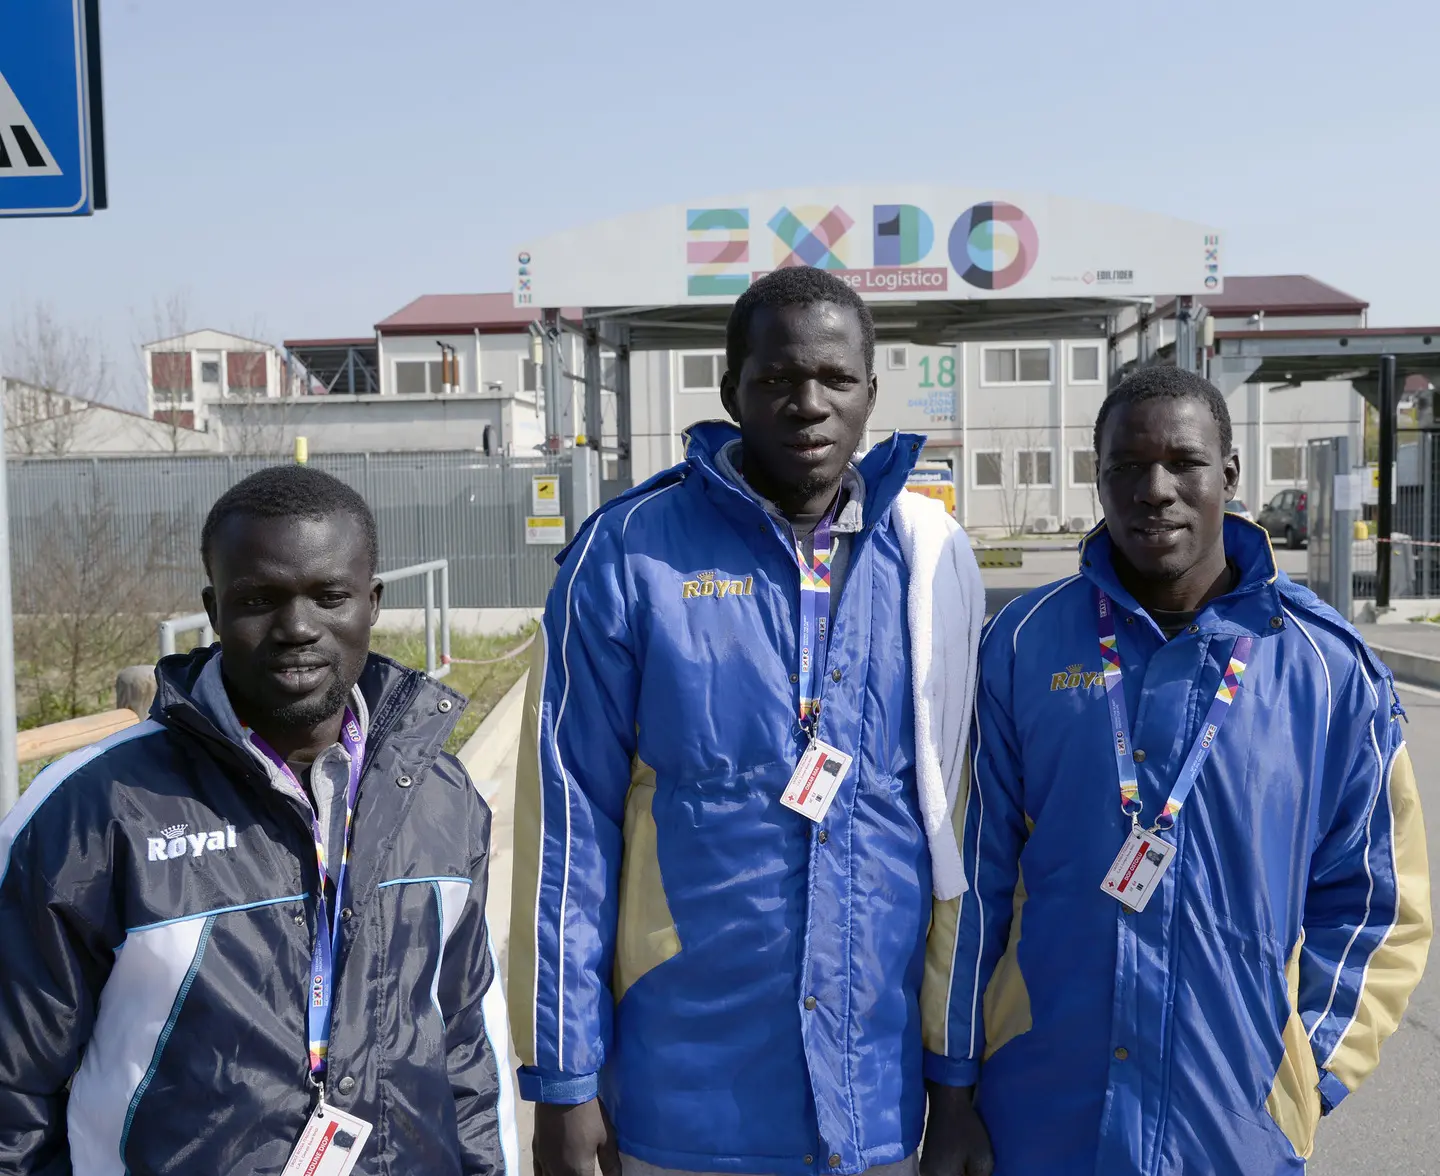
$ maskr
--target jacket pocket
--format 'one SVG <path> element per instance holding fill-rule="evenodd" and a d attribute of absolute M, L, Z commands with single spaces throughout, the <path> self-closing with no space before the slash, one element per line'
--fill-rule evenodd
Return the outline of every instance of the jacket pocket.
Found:
<path fill-rule="evenodd" d="M 658 831 L 653 812 L 656 784 L 656 772 L 637 757 L 632 764 L 632 782 L 626 801 L 623 830 L 624 846 L 621 868 L 617 932 L 613 984 L 614 999 L 617 1004 L 638 980 L 679 953 L 681 944 L 664 889 L 658 854 Z"/>
<path fill-rule="evenodd" d="M 1299 963 L 1305 935 L 1302 931 L 1285 969 L 1289 1012 L 1282 1034 L 1284 1049 L 1266 1104 L 1267 1111 L 1301 1159 L 1308 1159 L 1313 1151 L 1316 1131 L 1322 1114 L 1318 1090 L 1319 1074 L 1306 1030 L 1298 1010 Z"/>

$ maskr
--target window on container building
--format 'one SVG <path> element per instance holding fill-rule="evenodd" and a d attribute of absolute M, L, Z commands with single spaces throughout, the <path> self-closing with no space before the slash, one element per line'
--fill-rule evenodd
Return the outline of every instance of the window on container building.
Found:
<path fill-rule="evenodd" d="M 1097 457 L 1092 449 L 1071 449 L 1071 472 L 1070 485 L 1075 488 L 1094 487 L 1096 480 Z"/>
<path fill-rule="evenodd" d="M 978 451 L 974 453 L 973 483 L 976 488 L 995 488 L 1003 486 L 1003 455 L 1001 451 Z"/>
<path fill-rule="evenodd" d="M 1048 450 L 1024 450 L 1016 452 L 1016 484 L 1021 486 L 1048 487 L 1053 484 L 1052 471 L 1052 453 Z"/>
<path fill-rule="evenodd" d="M 1051 349 L 1047 347 L 1014 348 L 1010 347 L 986 347 L 983 353 L 983 383 L 989 385 L 1023 384 L 1028 383 L 1049 383 L 1051 379 Z"/>
<path fill-rule="evenodd" d="M 1298 484 L 1306 480 L 1306 450 L 1305 446 L 1281 445 L 1269 446 L 1270 481 L 1276 483 L 1287 483 Z"/>
<path fill-rule="evenodd" d="M 1071 370 L 1071 383 L 1101 383 L 1101 358 L 1099 345 L 1086 344 L 1084 345 L 1073 345 L 1070 350 Z"/>
<path fill-rule="evenodd" d="M 680 354 L 680 388 L 681 392 L 714 393 L 719 392 L 721 379 L 726 369 L 724 352 L 686 352 Z"/>

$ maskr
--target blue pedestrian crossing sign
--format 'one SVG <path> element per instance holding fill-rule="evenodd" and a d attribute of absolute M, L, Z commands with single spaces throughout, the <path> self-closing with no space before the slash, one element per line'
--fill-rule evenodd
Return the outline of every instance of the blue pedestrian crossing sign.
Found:
<path fill-rule="evenodd" d="M 86 215 L 106 204 L 100 88 L 98 0 L 0 0 L 0 217 Z"/>

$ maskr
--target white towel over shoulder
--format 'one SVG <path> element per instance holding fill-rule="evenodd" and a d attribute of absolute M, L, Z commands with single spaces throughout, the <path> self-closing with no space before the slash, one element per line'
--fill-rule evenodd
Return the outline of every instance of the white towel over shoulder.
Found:
<path fill-rule="evenodd" d="M 967 890 L 961 851 L 952 821 L 965 775 L 965 760 L 976 691 L 979 642 L 984 615 L 984 586 L 968 536 L 938 501 L 910 492 L 901 492 L 892 509 L 892 520 L 910 576 L 907 609 L 910 631 L 919 804 L 931 854 L 934 897 L 943 900 L 955 898 Z"/>

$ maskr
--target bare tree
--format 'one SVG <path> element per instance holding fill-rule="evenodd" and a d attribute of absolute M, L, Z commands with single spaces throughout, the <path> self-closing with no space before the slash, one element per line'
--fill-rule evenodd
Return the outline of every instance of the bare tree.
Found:
<path fill-rule="evenodd" d="M 30 525 L 43 533 L 44 542 L 22 544 L 15 555 L 16 671 L 25 721 L 46 724 L 108 708 L 115 673 L 126 665 L 153 660 L 157 620 L 181 610 L 194 599 L 192 556 L 185 541 L 189 531 L 167 516 L 128 517 L 95 488 L 90 494 L 52 508 Z"/>
<path fill-rule="evenodd" d="M 63 456 L 75 446 L 78 430 L 97 405 L 109 402 L 112 394 L 112 371 L 104 346 L 97 335 L 61 322 L 47 305 L 39 304 L 12 318 L 3 355 L 10 379 L 3 381 L 3 392 L 7 451 L 32 456 Z"/>
<path fill-rule="evenodd" d="M 293 445 L 290 427 L 292 401 L 288 398 L 275 398 L 253 394 L 228 397 L 221 414 L 224 449 L 228 452 L 252 456 L 283 457 L 291 452 Z M 258 359 L 263 359 L 263 355 L 256 353 Z"/>
<path fill-rule="evenodd" d="M 1032 492 L 1045 486 L 1053 486 L 1055 477 L 1064 475 L 1056 466 L 1055 455 L 1048 444 L 1051 431 L 1030 421 L 1023 426 L 1000 430 L 997 437 L 1000 447 L 999 484 L 1002 522 L 1009 536 L 1024 534 L 1029 528 Z M 1042 464 L 1042 455 L 1047 455 L 1050 463 L 1049 478 L 1045 483 L 1040 482 L 1038 466 Z"/>

